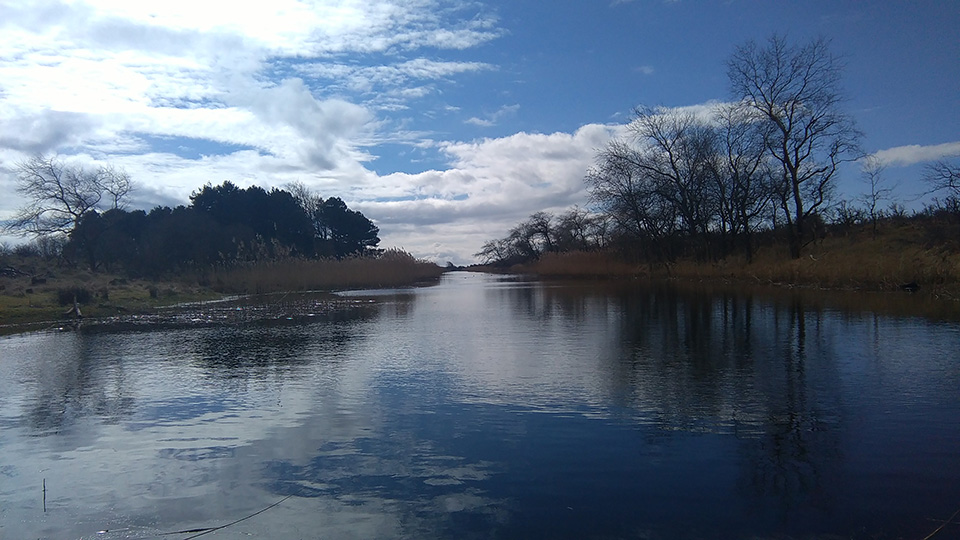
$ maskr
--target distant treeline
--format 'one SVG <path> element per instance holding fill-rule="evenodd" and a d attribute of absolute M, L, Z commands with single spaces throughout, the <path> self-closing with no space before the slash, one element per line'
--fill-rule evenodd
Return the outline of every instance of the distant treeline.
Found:
<path fill-rule="evenodd" d="M 148 212 L 115 208 L 102 212 L 91 210 L 83 213 L 67 237 L 62 253 L 67 259 L 85 262 L 90 268 L 154 277 L 219 266 L 223 267 L 245 262 L 271 260 L 288 257 L 313 258 L 340 258 L 374 252 L 380 241 L 378 227 L 359 212 L 349 209 L 341 199 L 334 197 L 324 199 L 311 193 L 301 185 L 295 184 L 289 190 L 254 187 L 242 189 L 228 181 L 218 186 L 207 185 L 190 196 L 190 206 L 158 207 Z"/>
<path fill-rule="evenodd" d="M 476 255 L 486 265 L 505 268 L 541 261 L 550 255 L 590 252 L 613 255 L 618 262 L 653 264 L 665 263 L 665 268 L 680 260 L 707 262 L 711 263 L 731 255 L 746 258 L 746 248 L 729 247 L 719 232 L 699 238 L 691 238 L 681 232 L 657 239 L 662 249 L 657 252 L 643 251 L 643 245 L 636 238 L 619 230 L 605 214 L 575 209 L 558 215 L 547 212 L 537 212 L 513 227 L 505 237 L 486 242 Z M 884 209 L 857 205 L 849 201 L 842 201 L 811 221 L 810 241 L 820 243 L 828 237 L 876 238 L 899 229 L 914 230 L 914 234 L 908 235 L 917 247 L 942 249 L 943 253 L 960 252 L 960 197 L 951 195 L 943 198 L 935 198 L 921 209 L 908 213 L 900 203 L 892 202 Z M 760 225 L 750 236 L 751 251 L 767 248 L 785 246 L 789 235 L 785 225 L 775 227 Z M 705 261 L 700 255 L 704 246 L 718 254 Z M 607 259 L 586 257 L 583 264 L 609 263 Z M 576 272 L 591 275 L 600 267 Z M 903 242 L 902 233 L 891 239 L 895 243 Z M 637 267 L 632 263 L 626 267 L 634 271 Z"/>

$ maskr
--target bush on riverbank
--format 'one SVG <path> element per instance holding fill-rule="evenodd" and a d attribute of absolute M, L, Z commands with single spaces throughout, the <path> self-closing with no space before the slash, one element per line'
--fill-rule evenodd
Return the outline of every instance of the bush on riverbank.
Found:
<path fill-rule="evenodd" d="M 68 306 L 76 303 L 84 305 L 89 304 L 93 298 L 93 294 L 87 288 L 80 286 L 61 288 L 57 290 L 57 301 L 60 306 Z"/>

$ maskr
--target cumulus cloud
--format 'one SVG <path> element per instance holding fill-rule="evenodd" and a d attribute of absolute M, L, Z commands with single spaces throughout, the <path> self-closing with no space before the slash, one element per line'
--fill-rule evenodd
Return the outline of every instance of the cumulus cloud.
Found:
<path fill-rule="evenodd" d="M 622 130 L 622 126 L 589 124 L 572 133 L 518 133 L 504 138 L 489 138 L 476 141 L 441 143 L 441 149 L 451 160 L 450 169 L 416 174 L 395 174 L 376 178 L 377 188 L 354 193 L 359 199 L 358 208 L 382 225 L 384 243 L 399 245 L 439 260 L 451 260 L 458 264 L 468 263 L 484 241 L 503 236 L 512 226 L 539 210 L 558 212 L 584 202 L 588 199 L 583 179 L 588 168 L 593 164 L 596 152 Z M 388 200 L 383 200 L 383 193 L 390 193 Z"/>
<path fill-rule="evenodd" d="M 295 159 L 310 168 L 321 170 L 336 169 L 337 164 L 356 158 L 350 145 L 372 119 L 370 113 L 361 107 L 339 99 L 317 100 L 300 79 L 285 79 L 277 86 L 253 89 L 228 97 L 228 104 L 250 112 L 256 120 L 255 125 L 263 131 L 249 135 L 249 139 L 260 139 L 257 145 L 273 154 Z M 255 141 L 249 140 L 244 142 L 249 144 Z"/>
<path fill-rule="evenodd" d="M 960 140 L 936 145 L 907 145 L 878 151 L 873 154 L 882 164 L 889 166 L 908 166 L 954 156 L 960 156 Z"/>

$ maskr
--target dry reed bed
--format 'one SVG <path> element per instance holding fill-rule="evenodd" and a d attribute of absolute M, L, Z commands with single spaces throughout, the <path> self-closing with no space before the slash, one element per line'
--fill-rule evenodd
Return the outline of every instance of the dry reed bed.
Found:
<path fill-rule="evenodd" d="M 549 254 L 533 265 L 518 267 L 514 271 L 532 273 L 545 277 L 671 278 L 689 280 L 731 280 L 763 284 L 808 286 L 833 289 L 898 290 L 905 284 L 919 283 L 921 290 L 947 298 L 960 299 L 960 254 L 943 246 L 926 247 L 896 239 L 876 239 L 852 241 L 840 238 L 809 247 L 802 258 L 794 260 L 781 248 L 760 249 L 751 263 L 743 257 L 730 257 L 721 261 L 708 263 L 686 260 L 661 265 L 627 264 L 611 254 L 598 252 L 588 253 Z"/>
<path fill-rule="evenodd" d="M 376 288 L 404 286 L 437 279 L 444 270 L 435 263 L 419 260 L 401 250 L 388 250 L 377 258 L 361 257 L 338 260 L 329 259 L 317 260 L 294 259 L 257 263 L 244 267 L 215 271 L 208 277 L 215 290 L 227 293 L 261 294 L 275 292 L 345 289 L 350 288 Z"/>
<path fill-rule="evenodd" d="M 955 297 L 960 287 L 960 253 L 943 245 L 925 246 L 901 235 L 875 238 L 833 238 L 809 246 L 801 259 L 790 259 L 784 250 L 769 248 L 758 252 L 754 260 L 749 263 L 744 258 L 732 258 L 713 265 L 682 263 L 671 269 L 673 274 L 679 277 L 724 277 L 734 279 L 744 279 L 761 283 L 807 285 L 825 288 L 848 288 L 883 291 L 900 289 L 903 285 L 915 283 L 927 291 Z"/>

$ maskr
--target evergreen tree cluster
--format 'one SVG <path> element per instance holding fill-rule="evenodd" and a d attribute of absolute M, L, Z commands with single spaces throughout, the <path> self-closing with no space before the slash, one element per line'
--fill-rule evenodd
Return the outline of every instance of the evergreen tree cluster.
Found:
<path fill-rule="evenodd" d="M 350 210 L 340 198 L 311 197 L 309 206 L 285 189 L 266 190 L 256 186 L 242 189 L 230 182 L 217 186 L 207 185 L 192 194 L 190 206 L 158 207 L 148 212 L 115 208 L 104 212 L 90 211 L 84 214 L 70 233 L 63 253 L 68 257 L 85 261 L 91 268 L 125 272 L 140 276 L 157 276 L 209 267 L 213 265 L 229 266 L 246 262 L 292 257 L 311 258 L 339 258 L 375 252 L 380 240 L 378 227 L 359 212 Z"/>

